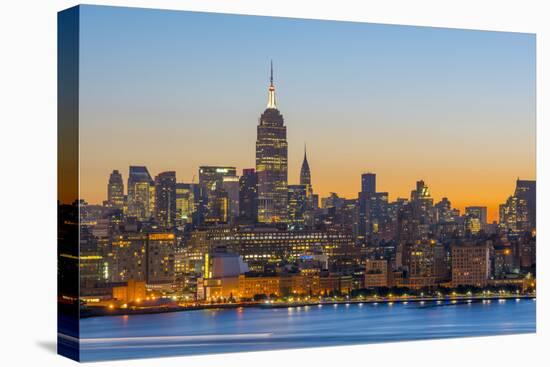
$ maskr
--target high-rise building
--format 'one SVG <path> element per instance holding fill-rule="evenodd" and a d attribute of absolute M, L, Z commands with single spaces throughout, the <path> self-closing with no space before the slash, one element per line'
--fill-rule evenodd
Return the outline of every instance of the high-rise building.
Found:
<path fill-rule="evenodd" d="M 109 177 L 107 201 L 110 206 L 122 208 L 124 204 L 124 186 L 122 176 L 118 170 L 113 170 Z"/>
<path fill-rule="evenodd" d="M 154 183 L 146 167 L 144 166 L 130 166 L 129 170 L 128 185 L 128 216 L 135 217 L 139 220 L 147 220 L 153 215 L 155 206 Z"/>
<path fill-rule="evenodd" d="M 487 207 L 477 206 L 471 206 L 465 208 L 464 226 L 466 231 L 468 231 L 472 234 L 477 234 L 487 226 Z"/>
<path fill-rule="evenodd" d="M 307 151 L 304 146 L 304 156 L 300 172 L 300 185 L 304 185 L 306 187 L 306 191 L 308 202 L 308 209 L 312 209 L 312 199 L 313 191 L 312 187 L 311 174 L 309 164 L 307 158 Z"/>
<path fill-rule="evenodd" d="M 182 183 L 176 183 L 176 225 L 182 225 L 194 222 L 193 221 L 193 214 L 195 213 L 197 204 L 196 201 L 197 197 L 195 188 L 196 184 Z"/>
<path fill-rule="evenodd" d="M 500 205 L 499 210 L 499 216 L 500 226 L 505 229 L 516 232 L 528 231 L 532 229 L 529 222 L 528 209 L 527 203 L 525 199 L 515 196 L 510 196 L 507 200 L 505 204 Z"/>
<path fill-rule="evenodd" d="M 163 227 L 167 228 L 175 226 L 177 210 L 176 209 L 176 173 L 172 170 L 167 172 L 162 172 L 155 177 L 155 202 L 156 206 L 155 211 L 155 215 L 158 222 Z"/>
<path fill-rule="evenodd" d="M 298 228 L 302 228 L 305 223 L 305 216 L 308 208 L 307 185 L 288 185 L 288 223 L 291 229 Z"/>
<path fill-rule="evenodd" d="M 522 180 L 518 179 L 516 182 L 516 187 L 514 195 L 515 196 L 525 201 L 526 204 L 528 225 L 531 230 L 536 228 L 536 180 Z"/>
<path fill-rule="evenodd" d="M 468 216 L 479 219 L 480 223 L 482 227 L 487 224 L 487 207 L 483 206 L 470 206 L 465 208 L 465 214 Z"/>
<path fill-rule="evenodd" d="M 228 217 L 229 222 L 233 223 L 237 219 L 239 215 L 239 179 L 237 176 L 224 176 L 223 179 L 222 186 L 223 190 L 227 193 L 228 203 Z"/>
<path fill-rule="evenodd" d="M 199 183 L 201 190 L 201 197 L 199 201 L 199 212 L 204 214 L 204 222 L 209 223 L 226 223 L 229 219 L 229 197 L 227 192 L 223 186 L 224 179 L 230 178 L 236 178 L 236 168 L 228 166 L 201 166 L 199 169 Z"/>
<path fill-rule="evenodd" d="M 376 191 L 376 174 L 372 173 L 365 173 L 361 175 L 361 192 L 366 193 L 375 193 Z"/>
<path fill-rule="evenodd" d="M 204 187 L 208 191 L 212 191 L 217 188 L 221 188 L 223 183 L 224 177 L 236 177 L 236 168 L 231 166 L 199 166 L 199 184 Z"/>
<path fill-rule="evenodd" d="M 443 197 L 439 202 L 434 205 L 435 213 L 436 217 L 435 219 L 437 223 L 444 223 L 453 222 L 455 219 L 453 210 L 451 202 L 449 201 L 447 197 Z"/>
<path fill-rule="evenodd" d="M 261 116 L 257 130 L 256 153 L 256 169 L 258 181 L 258 221 L 263 223 L 276 222 L 285 222 L 287 218 L 287 181 L 288 159 L 287 154 L 288 146 L 286 138 L 286 128 L 283 117 L 277 108 L 275 97 L 275 88 L 273 82 L 273 68 L 271 65 L 271 70 L 270 85 L 268 89 L 268 102 L 267 107 Z"/>
<path fill-rule="evenodd" d="M 246 223 L 255 223 L 258 218 L 257 185 L 257 176 L 254 169 L 243 169 L 243 173 L 239 180 L 239 214 L 240 220 Z"/>
<path fill-rule="evenodd" d="M 373 173 L 366 173 L 361 175 L 361 191 L 358 195 L 357 220 L 357 233 L 359 242 L 363 242 L 374 234 L 378 233 L 381 226 L 383 226 L 389 221 L 388 214 L 388 192 L 376 192 L 376 175 Z"/>

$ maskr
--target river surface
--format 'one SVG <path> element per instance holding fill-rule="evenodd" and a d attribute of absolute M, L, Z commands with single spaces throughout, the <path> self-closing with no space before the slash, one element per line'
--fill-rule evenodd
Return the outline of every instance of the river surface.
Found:
<path fill-rule="evenodd" d="M 532 333 L 536 331 L 536 301 L 532 299 L 509 299 L 467 303 L 434 302 L 416 303 L 327 305 L 292 308 L 250 308 L 190 311 L 143 315 L 97 317 L 81 319 L 81 361 L 87 361 L 235 352 L 387 342 L 441 338 Z"/>

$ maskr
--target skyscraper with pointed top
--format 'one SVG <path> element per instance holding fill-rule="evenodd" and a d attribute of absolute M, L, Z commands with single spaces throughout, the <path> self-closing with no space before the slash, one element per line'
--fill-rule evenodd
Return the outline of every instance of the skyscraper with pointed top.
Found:
<path fill-rule="evenodd" d="M 273 81 L 273 63 L 271 62 L 270 84 L 268 88 L 268 100 L 267 107 L 260 117 L 257 129 L 256 154 L 256 162 L 258 201 L 258 221 L 263 223 L 280 222 L 286 222 L 287 218 L 287 210 L 288 190 L 287 186 L 288 168 L 288 146 L 286 138 L 286 128 L 283 117 L 277 108 L 275 94 L 275 87 Z"/>
<path fill-rule="evenodd" d="M 306 186 L 306 193 L 308 204 L 308 209 L 311 209 L 312 205 L 312 199 L 313 193 L 311 181 L 311 174 L 309 164 L 307 158 L 307 149 L 304 144 L 304 156 L 300 172 L 300 184 Z"/>

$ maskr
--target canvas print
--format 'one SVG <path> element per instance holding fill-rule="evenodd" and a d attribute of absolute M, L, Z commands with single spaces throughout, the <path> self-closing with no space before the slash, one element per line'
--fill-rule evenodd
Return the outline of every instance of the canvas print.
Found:
<path fill-rule="evenodd" d="M 80 361 L 91 361 L 391 342 L 427 339 L 531 333 L 536 332 L 536 197 L 535 34 L 517 33 L 85 5 L 61 11 L 58 16 L 59 189 L 58 208 L 58 353 Z"/>

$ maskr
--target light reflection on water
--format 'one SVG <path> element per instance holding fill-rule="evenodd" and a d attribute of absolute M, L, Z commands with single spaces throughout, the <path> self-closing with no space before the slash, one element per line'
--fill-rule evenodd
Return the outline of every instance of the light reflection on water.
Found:
<path fill-rule="evenodd" d="M 452 303 L 440 302 L 377 304 L 350 304 L 343 307 L 308 307 L 281 309 L 264 309 L 258 308 L 211 310 L 203 310 L 147 315 L 100 317 L 81 320 L 81 357 L 83 361 L 231 352 L 381 342 L 437 338 L 510 334 L 535 332 L 535 301 L 521 300 L 514 302 L 492 302 Z"/>

